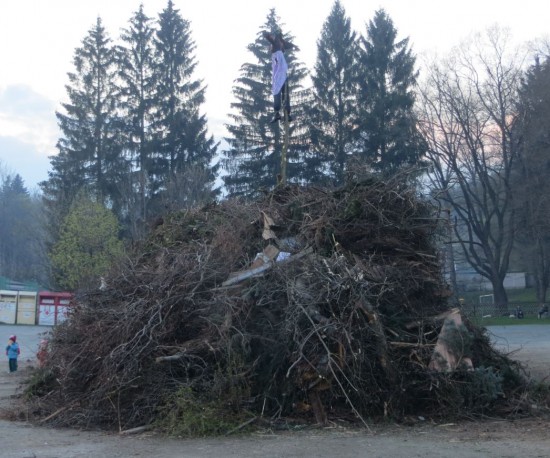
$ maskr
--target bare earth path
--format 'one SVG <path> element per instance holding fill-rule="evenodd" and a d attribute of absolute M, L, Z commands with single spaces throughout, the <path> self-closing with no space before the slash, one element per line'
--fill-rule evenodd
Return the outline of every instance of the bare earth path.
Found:
<path fill-rule="evenodd" d="M 168 439 L 149 434 L 130 436 L 33 426 L 28 423 L 0 420 L 0 457 L 19 458 L 126 457 L 153 457 L 157 458 L 180 457 L 192 458 L 197 457 L 286 457 L 342 457 L 388 457 L 403 458 L 426 457 L 430 458 L 507 457 L 550 457 L 550 422 L 534 419 L 512 422 L 502 421 L 478 422 L 440 425 L 423 422 L 411 427 L 385 426 L 374 426 L 371 431 L 346 429 L 335 427 L 281 433 L 268 431 L 243 437 L 233 437 L 186 440 Z M 0 339 L 6 340 L 10 333 L 16 332 L 22 345 L 22 355 L 19 373 L 7 374 L 7 363 L 4 356 L 0 370 L 0 408 L 9 405 L 20 384 L 25 378 L 34 362 L 34 350 L 39 340 L 39 333 L 48 330 L 41 327 L 17 327 L 0 325 Z M 550 353 L 536 353 L 544 359 L 538 366 L 547 370 Z M 520 344 L 522 357 L 529 358 L 526 345 Z M 532 340 L 533 330 L 525 334 Z M 506 331 L 498 330 L 502 334 Z"/>

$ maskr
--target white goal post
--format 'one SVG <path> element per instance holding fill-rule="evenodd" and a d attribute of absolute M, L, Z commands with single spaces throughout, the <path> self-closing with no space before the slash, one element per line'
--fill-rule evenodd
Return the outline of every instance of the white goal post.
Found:
<path fill-rule="evenodd" d="M 494 294 L 487 294 L 485 295 L 480 295 L 479 298 L 479 304 L 482 305 L 494 305 Z"/>

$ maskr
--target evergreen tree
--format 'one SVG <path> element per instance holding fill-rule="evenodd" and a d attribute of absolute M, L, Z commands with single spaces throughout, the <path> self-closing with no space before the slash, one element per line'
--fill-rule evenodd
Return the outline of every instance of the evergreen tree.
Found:
<path fill-rule="evenodd" d="M 247 47 L 254 57 L 254 62 L 242 64 L 241 75 L 236 81 L 233 92 L 236 101 L 230 105 L 236 111 L 228 115 L 233 122 L 226 126 L 230 134 L 226 140 L 230 148 L 225 151 L 224 167 L 227 174 L 223 179 L 229 195 L 253 197 L 263 188 L 271 188 L 277 184 L 277 176 L 281 171 L 281 153 L 283 145 L 284 123 L 269 124 L 273 111 L 273 97 L 271 91 L 271 78 L 272 68 L 270 46 L 263 35 L 264 31 L 277 32 L 281 31 L 280 20 L 274 9 L 271 9 L 264 24 L 258 32 L 255 41 Z M 284 52 L 289 68 L 287 78 L 292 106 L 292 115 L 294 119 L 289 128 L 288 166 L 287 170 L 288 182 L 302 182 L 308 179 L 307 170 L 308 153 L 304 115 L 308 92 L 302 89 L 302 82 L 307 74 L 303 64 L 299 63 L 292 49 Z M 286 41 L 293 42 L 293 37 L 284 32 L 283 36 Z"/>
<path fill-rule="evenodd" d="M 86 185 L 101 201 L 109 205 L 117 212 L 120 207 L 119 184 L 128 172 L 126 161 L 121 157 L 120 136 L 120 124 L 116 112 L 117 104 L 115 80 L 115 57 L 111 42 L 103 26 L 100 17 L 84 39 L 81 47 L 76 49 L 74 59 L 75 72 L 68 73 L 70 84 L 66 86 L 69 102 L 63 104 L 64 112 L 56 113 L 62 134 L 57 145 L 59 153 L 52 165 L 52 171 L 49 180 L 41 185 L 52 202 L 62 203 L 65 198 L 72 199 L 75 194 L 74 190 Z M 53 213 L 62 214 L 62 210 Z"/>
<path fill-rule="evenodd" d="M 317 58 L 314 74 L 312 78 L 313 83 L 314 101 L 312 112 L 312 141 L 316 151 L 324 161 L 328 161 L 328 168 L 334 181 L 339 184 L 343 182 L 347 158 L 354 150 L 355 145 L 353 127 L 357 117 L 356 111 L 357 107 L 356 80 L 357 56 L 358 48 L 356 42 L 356 34 L 351 29 L 351 24 L 340 1 L 336 0 L 328 17 L 323 26 L 321 37 L 317 43 Z"/>
<path fill-rule="evenodd" d="M 205 180 L 198 185 L 205 191 L 210 191 L 209 196 L 214 197 L 217 191 L 212 191 L 217 167 L 211 164 L 216 152 L 217 145 L 212 136 L 207 137 L 207 121 L 205 116 L 200 114 L 200 108 L 205 99 L 205 87 L 201 80 L 194 79 L 193 75 L 197 64 L 194 56 L 195 44 L 191 36 L 189 21 L 183 19 L 179 11 L 175 9 L 172 0 L 168 0 L 167 7 L 159 14 L 158 27 L 155 38 L 156 66 L 156 107 L 154 152 L 151 159 L 155 162 L 151 169 L 154 191 L 162 199 L 164 207 L 175 201 L 190 206 L 198 203 L 187 197 L 184 191 L 176 184 L 182 181 L 180 177 L 189 175 L 189 169 L 202 170 Z M 169 196 L 168 189 L 172 189 Z"/>
<path fill-rule="evenodd" d="M 80 164 L 77 158 L 65 151 L 60 151 L 57 155 L 53 155 L 49 157 L 51 169 L 48 172 L 48 179 L 38 184 L 42 190 L 43 210 L 46 222 L 45 227 L 48 234 L 46 238 L 46 244 L 50 250 L 51 244 L 57 239 L 60 226 L 60 222 L 64 219 L 69 210 L 75 195 L 85 187 L 85 180 L 80 169 Z"/>
<path fill-rule="evenodd" d="M 25 281 L 36 280 L 46 285 L 48 272 L 45 245 L 45 226 L 42 216 L 40 199 L 31 197 L 19 174 L 14 175 L 7 175 L 2 181 L 0 188 L 0 217 L 2 221 L 0 228 L 0 274 L 17 281 Z"/>
<path fill-rule="evenodd" d="M 139 9 L 131 18 L 127 29 L 123 30 L 121 37 L 122 44 L 119 48 L 119 75 L 121 81 L 119 99 L 119 105 L 121 109 L 124 127 L 124 140 L 125 152 L 132 165 L 132 172 L 129 176 L 125 194 L 127 205 L 125 219 L 133 238 L 140 238 L 144 235 L 145 223 L 148 219 L 147 208 L 151 196 L 148 186 L 151 165 L 150 156 L 152 152 L 152 125 L 155 105 L 155 65 L 153 41 L 155 30 L 152 24 L 152 19 L 145 15 L 142 4 Z"/>
<path fill-rule="evenodd" d="M 366 37 L 362 37 L 361 42 L 362 46 L 359 55 L 359 86 L 358 105 L 359 111 L 357 136 L 362 156 L 373 169 L 386 173 L 392 173 L 400 168 L 417 164 L 425 151 L 425 144 L 417 128 L 417 121 L 413 108 L 415 101 L 414 88 L 416 84 L 415 58 L 408 46 L 408 38 L 396 42 L 397 32 L 390 17 L 382 10 L 378 10 L 368 25 Z"/>
<path fill-rule="evenodd" d="M 514 129 L 515 136 L 518 140 L 518 161 L 512 181 L 516 211 L 517 235 L 519 250 L 535 280 L 537 300 L 543 304 L 546 300 L 547 292 L 550 285 L 550 183 L 547 178 L 550 168 L 550 63 L 548 59 L 541 63 L 538 58 L 536 63 L 527 73 L 519 92 L 518 114 Z"/>

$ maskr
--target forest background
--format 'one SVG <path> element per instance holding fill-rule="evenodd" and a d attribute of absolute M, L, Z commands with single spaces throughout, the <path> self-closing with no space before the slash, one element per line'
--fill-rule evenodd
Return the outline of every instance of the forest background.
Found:
<path fill-rule="evenodd" d="M 507 31 L 496 26 L 466 40 L 449 55 L 422 62 L 422 74 L 408 37 L 400 37 L 392 18 L 380 8 L 361 30 L 354 30 L 342 3 L 335 1 L 317 40 L 317 57 L 313 68 L 307 68 L 296 51 L 288 51 L 294 120 L 290 129 L 288 181 L 295 184 L 333 187 L 364 176 L 404 174 L 424 197 L 435 201 L 447 231 L 441 246 L 448 267 L 461 260 L 492 283 L 497 304 L 507 304 L 503 278 L 510 269 L 528 270 L 536 280 L 538 298 L 544 302 L 550 276 L 548 220 L 550 213 L 545 191 L 550 124 L 548 42 L 540 39 L 529 47 L 514 46 Z M 17 281 L 31 281 L 49 288 L 75 289 L 93 283 L 126 248 L 142 240 L 162 215 L 228 197 L 254 198 L 275 185 L 281 166 L 282 126 L 270 124 L 272 98 L 270 88 L 271 58 L 262 31 L 281 31 L 290 42 L 296 38 L 272 8 L 247 46 L 249 59 L 242 64 L 234 86 L 226 137 L 219 143 L 208 130 L 208 118 L 204 110 L 206 83 L 195 74 L 200 53 L 194 41 L 192 26 L 170 0 L 160 13 L 150 16 L 142 7 L 129 15 L 127 27 L 119 36 L 110 34 L 99 17 L 74 52 L 73 69 L 69 74 L 65 100 L 56 114 L 60 133 L 56 154 L 50 157 L 51 170 L 36 194 L 28 191 L 20 175 L 7 169 L 2 175 L 0 209 L 4 223 L 0 229 L 0 273 Z"/>

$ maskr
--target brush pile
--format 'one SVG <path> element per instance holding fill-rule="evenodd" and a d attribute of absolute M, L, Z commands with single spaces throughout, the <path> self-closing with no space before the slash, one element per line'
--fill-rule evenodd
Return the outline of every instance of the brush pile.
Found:
<path fill-rule="evenodd" d="M 106 279 L 107 287 L 82 293 L 69 321 L 54 329 L 43 379 L 34 386 L 33 412 L 51 424 L 126 429 L 148 424 L 189 423 L 208 413 L 217 420 L 233 418 L 233 425 L 254 418 L 272 420 L 287 418 L 323 423 L 336 418 L 362 421 L 383 416 L 399 419 L 409 415 L 436 415 L 444 409 L 449 416 L 478 413 L 492 409 L 522 383 L 511 362 L 493 351 L 485 335 L 468 323 L 445 322 L 449 306 L 435 246 L 438 224 L 434 210 L 400 182 L 370 179 L 336 190 L 282 186 L 255 203 L 233 200 L 167 216 L 135 254 Z M 445 327 L 447 348 L 454 361 L 434 351 Z"/>

